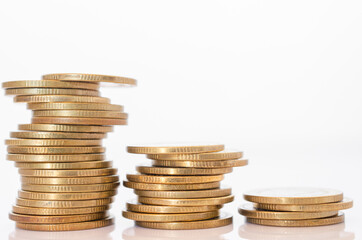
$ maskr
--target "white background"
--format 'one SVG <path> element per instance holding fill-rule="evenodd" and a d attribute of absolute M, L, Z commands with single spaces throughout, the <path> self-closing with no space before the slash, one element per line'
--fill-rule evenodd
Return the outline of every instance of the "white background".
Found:
<path fill-rule="evenodd" d="M 103 88 L 102 95 L 112 99 L 112 103 L 123 104 L 130 117 L 128 126 L 117 127 L 104 142 L 108 157 L 118 169 L 121 179 L 144 161 L 142 157 L 125 153 L 126 145 L 139 142 L 210 141 L 225 143 L 227 147 L 242 150 L 250 162 L 249 166 L 236 169 L 224 179 L 225 184 L 232 186 L 237 199 L 225 208 L 234 215 L 234 225 L 222 229 L 186 232 L 158 231 L 132 228 L 133 222 L 122 218 L 121 211 L 126 201 L 134 196 L 131 190 L 121 186 L 112 210 L 118 221 L 112 234 L 112 228 L 61 235 L 46 233 L 42 235 L 15 230 L 14 224 L 7 216 L 19 190 L 19 175 L 11 162 L 5 160 L 6 150 L 4 144 L 1 150 L 0 172 L 1 176 L 0 233 L 2 239 L 122 239 L 148 239 L 166 237 L 177 239 L 190 237 L 212 239 L 273 239 L 277 237 L 296 238 L 298 234 L 308 234 L 309 239 L 357 239 L 361 239 L 362 163 L 362 94 L 362 44 L 362 2 L 357 0 L 345 1 L 324 0 L 288 1 L 275 0 L 229 1 L 171 1 L 167 0 L 137 1 L 101 1 L 81 0 L 59 1 L 47 0 L 19 1 L 1 0 L 0 5 L 0 81 L 39 79 L 42 74 L 56 72 L 83 72 L 135 77 L 140 82 L 136 88 Z M 355 201 L 354 209 L 346 211 L 346 225 L 308 229 L 282 229 L 244 225 L 244 220 L 237 212 L 237 206 L 243 202 L 242 193 L 248 189 L 277 186 L 304 186 L 338 188 Z M 12 98 L 1 96 L 1 139 L 7 139 L 10 131 L 16 131 L 18 123 L 29 123 L 31 115 L 25 105 L 12 103 Z"/>

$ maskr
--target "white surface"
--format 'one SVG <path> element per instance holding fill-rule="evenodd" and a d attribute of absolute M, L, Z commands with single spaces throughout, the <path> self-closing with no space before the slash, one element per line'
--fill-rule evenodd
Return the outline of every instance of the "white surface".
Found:
<path fill-rule="evenodd" d="M 362 119 L 361 68 L 362 62 L 361 1 L 311 1 L 168 1 L 94 1 L 90 0 L 68 1 L 39 0 L 29 1 L 6 1 L 0 1 L 0 53 L 1 81 L 39 79 L 41 74 L 56 72 L 82 72 L 120 75 L 134 77 L 140 82 L 138 88 L 107 88 L 102 90 L 102 95 L 112 98 L 112 103 L 123 104 L 130 115 L 129 126 L 119 127 L 104 141 L 109 159 L 113 160 L 122 179 L 146 159 L 125 153 L 126 145 L 139 142 L 210 141 L 222 142 L 232 149 L 242 149 L 250 162 L 249 166 L 237 169 L 224 180 L 225 184 L 232 185 L 236 200 L 225 208 L 234 214 L 235 226 L 220 229 L 186 232 L 159 231 L 132 228 L 132 222 L 122 218 L 121 212 L 126 200 L 133 197 L 132 190 L 121 187 L 111 212 L 118 218 L 115 230 L 109 234 L 109 228 L 75 233 L 33 233 L 14 230 L 14 223 L 7 219 L 7 214 L 15 200 L 19 182 L 17 171 L 10 161 L 0 161 L 1 180 L 0 233 L 2 239 L 121 239 L 152 239 L 164 237 L 180 239 L 190 236 L 201 239 L 299 239 L 354 239 L 361 239 L 362 161 Z M 322 228 L 294 229 L 269 228 L 246 224 L 237 211 L 237 207 L 242 201 L 242 192 L 248 189 L 276 186 L 309 186 L 341 189 L 356 202 L 354 208 L 346 212 L 346 224 Z M 12 99 L 1 96 L 1 139 L 7 138 L 10 131 L 16 131 L 18 123 L 30 123 L 30 112 L 25 110 L 25 105 L 12 103 Z M 5 159 L 6 149 L 3 145 L 0 154 Z"/>

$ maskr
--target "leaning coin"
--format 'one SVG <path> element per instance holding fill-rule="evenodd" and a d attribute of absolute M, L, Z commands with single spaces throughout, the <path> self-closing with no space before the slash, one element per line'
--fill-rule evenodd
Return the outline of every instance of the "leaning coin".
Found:
<path fill-rule="evenodd" d="M 154 205 L 178 206 L 190 206 L 211 205 L 220 205 L 231 202 L 235 199 L 233 195 L 232 195 L 227 196 L 210 198 L 188 199 L 173 199 L 159 198 L 139 197 L 138 200 L 140 203 Z"/>
<path fill-rule="evenodd" d="M 156 222 L 166 222 L 187 221 L 192 221 L 203 220 L 217 217 L 219 214 L 218 210 L 214 211 L 193 213 L 183 213 L 171 214 L 173 213 L 166 214 L 162 214 L 156 213 L 158 214 L 146 213 L 139 213 L 135 212 L 125 211 L 122 212 L 122 216 L 129 219 L 137 221 Z"/>
<path fill-rule="evenodd" d="M 75 177 L 77 178 L 71 177 L 56 178 L 44 177 L 21 177 L 21 182 L 24 184 L 45 185 L 72 185 L 93 184 L 99 184 L 104 183 L 117 182 L 119 181 L 119 177 L 115 175 L 113 176 L 109 176 L 87 177 Z"/>
<path fill-rule="evenodd" d="M 318 218 L 322 218 L 334 216 L 338 214 L 338 211 L 313 212 L 285 212 L 267 211 L 263 210 L 255 209 L 252 204 L 245 204 L 238 208 L 239 213 L 244 216 L 249 218 L 268 219 L 274 219 L 281 220 L 279 219 L 288 220 L 313 219 Z"/>
<path fill-rule="evenodd" d="M 150 159 L 159 160 L 172 160 L 191 161 L 196 160 L 200 161 L 227 160 L 240 159 L 243 155 L 243 153 L 239 151 L 223 151 L 219 152 L 206 153 L 190 154 L 149 154 L 146 156 Z"/>
<path fill-rule="evenodd" d="M 126 187 L 134 189 L 144 190 L 165 191 L 170 191 L 177 190 L 175 191 L 182 190 L 193 190 L 210 189 L 219 188 L 220 186 L 220 182 L 201 183 L 189 184 L 159 184 L 143 183 L 133 182 L 123 181 L 123 185 Z"/>
<path fill-rule="evenodd" d="M 106 118 L 85 118 L 65 117 L 33 117 L 32 119 L 32 123 L 35 124 L 61 124 L 82 125 L 127 125 L 127 121 L 126 119 Z"/>
<path fill-rule="evenodd" d="M 232 160 L 212 161 L 197 161 L 199 160 L 192 161 L 188 161 L 160 160 L 153 160 L 152 163 L 153 166 L 172 167 L 180 167 L 201 168 L 224 168 L 237 167 L 244 166 L 248 164 L 248 160 Z"/>
<path fill-rule="evenodd" d="M 112 161 L 92 161 L 88 162 L 79 162 L 59 163 L 37 163 L 17 162 L 15 163 L 15 167 L 17 167 L 23 169 L 51 169 L 58 170 L 56 169 L 62 170 L 62 169 L 66 170 L 68 169 L 72 170 L 77 169 L 83 170 L 81 169 L 87 169 L 108 168 L 112 166 Z"/>
<path fill-rule="evenodd" d="M 70 162 L 82 162 L 87 161 L 104 160 L 106 155 L 102 154 L 79 154 L 73 155 L 75 154 L 67 155 L 46 155 L 14 154 L 8 154 L 7 156 L 7 160 L 18 162 L 59 162 L 63 163 Z"/>
<path fill-rule="evenodd" d="M 34 200 L 17 198 L 15 203 L 19 206 L 31 207 L 48 208 L 69 208 L 88 207 L 99 206 L 111 204 L 113 202 L 113 198 L 96 199 L 88 200 L 78 200 L 74 201 L 62 200 L 56 201 L 38 200 Z"/>
<path fill-rule="evenodd" d="M 123 112 L 123 106 L 119 105 L 112 104 L 106 103 L 98 103 L 70 102 L 48 102 L 44 103 L 40 102 L 41 103 L 28 103 L 27 108 L 33 110 L 87 110 L 110 111 L 114 111 Z"/>
<path fill-rule="evenodd" d="M 66 231 L 81 230 L 97 228 L 108 226 L 113 224 L 114 222 L 114 218 L 106 218 L 106 219 L 91 221 L 74 223 L 56 224 L 36 224 L 20 223 L 16 223 L 16 227 L 22 229 L 28 230 L 43 231 Z"/>
<path fill-rule="evenodd" d="M 71 83 L 69 82 L 65 82 L 49 80 L 27 80 L 23 81 L 15 81 L 3 82 L 2 87 L 6 89 L 11 88 L 59 88 L 66 89 L 70 88 L 79 89 L 98 90 L 99 88 L 99 84 L 76 82 Z"/>
<path fill-rule="evenodd" d="M 110 99 L 109 98 L 94 96 L 89 96 L 69 95 L 26 95 L 22 96 L 15 96 L 14 98 L 14 102 L 18 102 L 37 103 L 48 103 L 61 102 L 71 102 L 92 103 L 110 103 Z"/>
<path fill-rule="evenodd" d="M 23 184 L 21 185 L 21 189 L 25 191 L 40 192 L 46 192 L 53 193 L 51 192 L 59 193 L 63 193 L 84 192 L 93 192 L 108 191 L 117 189 L 120 184 L 119 182 L 116 182 L 112 183 L 97 184 L 83 185 L 39 185 Z"/>
<path fill-rule="evenodd" d="M 106 137 L 106 133 L 89 133 L 61 132 L 28 132 L 25 131 L 21 132 L 12 132 L 10 133 L 10 137 L 14 138 L 29 139 L 102 139 Z"/>
<path fill-rule="evenodd" d="M 89 126 L 69 125 L 49 124 L 21 124 L 19 125 L 18 126 L 19 130 L 35 131 L 62 132 L 74 132 L 81 133 L 85 132 L 90 133 L 103 133 L 110 132 L 114 131 L 112 126 L 95 126 L 87 125 Z"/>
<path fill-rule="evenodd" d="M 67 215 L 88 214 L 107 211 L 110 207 L 109 208 L 110 205 L 97 206 L 93 207 L 70 208 L 39 208 L 29 207 L 17 206 L 13 205 L 12 210 L 14 213 L 30 215 L 35 215 L 52 216 Z"/>
<path fill-rule="evenodd" d="M 203 198 L 218 197 L 227 196 L 231 194 L 231 188 L 226 188 L 222 189 L 201 190 L 191 191 L 160 191 L 138 190 L 134 190 L 135 194 L 139 196 L 146 197 L 157 198 L 178 199 Z"/>
<path fill-rule="evenodd" d="M 214 228 L 228 225 L 232 223 L 232 216 L 229 214 L 223 214 L 223 213 L 217 218 L 206 220 L 199 221 L 183 222 L 164 222 L 160 223 L 156 222 L 146 222 L 136 221 L 136 225 L 141 227 L 157 229 L 181 230 L 192 229 L 199 229 Z"/>
<path fill-rule="evenodd" d="M 141 166 L 137 166 L 136 168 L 138 172 L 143 174 L 158 175 L 174 175 L 189 176 L 210 175 L 215 175 L 224 174 L 232 172 L 232 168 L 211 168 L 207 169 L 203 168 L 179 168 L 163 167 Z"/>
<path fill-rule="evenodd" d="M 84 140 L 80 141 L 76 139 L 7 139 L 9 140 L 5 140 L 5 144 L 11 146 L 98 146 L 102 144 L 102 140 Z"/>
<path fill-rule="evenodd" d="M 99 91 L 93 90 L 73 89 L 69 89 L 51 88 L 19 88 L 15 89 L 6 89 L 5 91 L 5 95 L 15 95 L 19 96 L 24 95 L 71 95 L 90 96 L 97 96 L 99 95 Z"/>
<path fill-rule="evenodd" d="M 116 195 L 117 191 L 115 190 L 110 190 L 112 191 L 95 192 L 81 193 L 83 192 L 75 193 L 44 193 L 38 192 L 22 191 L 18 191 L 18 197 L 21 198 L 25 199 L 42 200 L 82 200 L 95 199 L 108 198 L 113 196 Z"/>
<path fill-rule="evenodd" d="M 223 175 L 203 176 L 153 176 L 149 175 L 131 174 L 127 174 L 127 180 L 128 180 L 132 182 L 155 183 L 172 184 L 185 184 L 198 183 L 215 182 L 220 181 L 223 179 Z"/>
<path fill-rule="evenodd" d="M 21 154 L 67 154 L 88 153 L 102 153 L 106 150 L 105 149 L 104 147 L 96 146 L 69 147 L 38 147 L 18 146 L 9 146 L 7 147 L 8 153 Z"/>
<path fill-rule="evenodd" d="M 143 145 L 135 146 L 135 145 L 127 147 L 127 151 L 130 153 L 145 154 L 164 154 L 168 153 L 170 154 L 174 154 L 183 153 L 181 154 L 190 153 L 195 153 L 214 152 L 221 151 L 224 149 L 224 145 L 220 144 L 207 145 L 199 144 L 192 145 L 188 144 L 162 145 L 163 144 L 155 145 Z"/>

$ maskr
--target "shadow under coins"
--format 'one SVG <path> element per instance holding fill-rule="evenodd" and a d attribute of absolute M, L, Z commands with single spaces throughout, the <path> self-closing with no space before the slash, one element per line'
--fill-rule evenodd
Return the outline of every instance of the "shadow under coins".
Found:
<path fill-rule="evenodd" d="M 122 236 L 124 240 L 160 240 L 164 239 L 179 240 L 188 240 L 192 239 L 199 240 L 221 240 L 226 239 L 222 236 L 228 233 L 233 230 L 233 226 L 231 223 L 230 225 L 222 227 L 206 229 L 194 230 L 165 230 L 144 228 L 135 226 L 128 228 L 123 231 Z"/>
<path fill-rule="evenodd" d="M 239 227 L 239 235 L 242 239 L 255 240 L 282 240 L 291 239 L 296 240 L 300 239 L 317 240 L 351 240 L 355 239 L 354 233 L 345 231 L 345 224 L 343 223 L 333 225 L 316 227 L 281 227 L 265 226 L 247 223 L 244 224 Z"/>
<path fill-rule="evenodd" d="M 110 226 L 94 229 L 75 231 L 67 231 L 53 232 L 33 231 L 16 228 L 13 232 L 9 234 L 9 240 L 113 240 L 110 234 L 115 228 L 114 224 Z"/>

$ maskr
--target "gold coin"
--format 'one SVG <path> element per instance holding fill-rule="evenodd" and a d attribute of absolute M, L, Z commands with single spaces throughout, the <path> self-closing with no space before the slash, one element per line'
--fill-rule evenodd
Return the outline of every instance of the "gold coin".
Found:
<path fill-rule="evenodd" d="M 186 191 L 158 191 L 138 190 L 134 190 L 135 194 L 139 196 L 145 197 L 158 198 L 163 198 L 172 199 L 176 198 L 181 199 L 203 198 L 218 197 L 227 196 L 231 194 L 231 188 L 227 188 L 223 189 L 214 189 L 208 190 Z"/>
<path fill-rule="evenodd" d="M 104 219 L 92 221 L 82 222 L 73 223 L 57 224 L 36 224 L 20 223 L 16 223 L 16 227 L 22 229 L 28 230 L 43 231 L 68 231 L 81 230 L 97 228 L 108 226 L 113 224 L 114 222 L 114 218 L 108 218 Z"/>
<path fill-rule="evenodd" d="M 215 152 L 224 150 L 224 145 L 220 144 L 216 144 L 218 145 L 176 145 L 172 146 L 166 145 L 155 145 L 147 146 L 143 145 L 137 146 L 128 146 L 126 150 L 130 153 L 145 154 L 179 154 L 192 153 L 196 153 Z"/>
<path fill-rule="evenodd" d="M 32 123 L 35 124 L 62 124 L 83 125 L 127 125 L 127 120 L 125 119 L 102 118 L 83 118 L 67 117 L 69 118 L 61 117 L 33 117 L 32 119 Z"/>
<path fill-rule="evenodd" d="M 89 169 L 96 168 L 94 169 L 103 168 L 108 168 L 112 166 L 112 161 L 92 161 L 88 162 L 79 162 L 59 163 L 36 163 L 20 162 L 16 162 L 14 166 L 23 169 L 54 169 L 56 170 L 61 169 L 68 169 L 72 170 L 77 169 Z M 71 171 L 66 174 L 71 174 Z"/>
<path fill-rule="evenodd" d="M 109 206 L 111 205 L 105 205 L 103 206 L 90 207 L 72 208 L 35 208 L 31 207 L 15 206 L 12 207 L 14 213 L 30 215 L 43 215 L 48 216 L 69 215 L 88 214 L 107 211 L 110 207 Z"/>
<path fill-rule="evenodd" d="M 106 137 L 106 133 L 87 133 L 57 132 L 11 132 L 9 136 L 13 138 L 30 139 L 102 139 Z"/>
<path fill-rule="evenodd" d="M 237 167 L 244 166 L 248 164 L 248 160 L 232 160 L 212 161 L 200 161 L 196 160 L 194 161 L 184 161 L 164 160 L 153 160 L 152 163 L 154 166 L 171 167 L 180 167 L 201 168 L 224 168 Z"/>
<path fill-rule="evenodd" d="M 99 95 L 99 91 L 93 90 L 71 89 L 50 88 L 20 88 L 14 89 L 16 88 L 12 89 L 6 89 L 5 91 L 5 95 L 15 95 L 19 96 L 26 95 L 71 95 L 90 96 L 97 96 Z"/>
<path fill-rule="evenodd" d="M 94 103 L 62 102 L 50 102 L 44 103 L 40 102 L 42 103 L 28 103 L 27 108 L 33 110 L 88 110 L 109 111 L 114 111 L 123 112 L 123 106 L 119 105 L 104 103 Z"/>
<path fill-rule="evenodd" d="M 95 146 L 87 147 L 89 146 L 83 147 L 85 146 L 77 147 L 42 147 L 14 146 L 8 146 L 7 149 L 8 153 L 21 154 L 50 154 L 48 155 L 55 154 L 67 154 L 88 153 L 101 153 L 105 152 L 105 148 L 103 147 Z"/>
<path fill-rule="evenodd" d="M 220 182 L 201 183 L 191 184 L 155 184 L 145 183 L 131 182 L 123 181 L 123 185 L 126 187 L 134 189 L 145 190 L 164 191 L 168 191 L 177 190 L 175 191 L 182 190 L 195 190 L 210 189 L 219 188 L 220 186 Z"/>
<path fill-rule="evenodd" d="M 212 168 L 207 169 L 199 168 L 175 168 L 163 167 L 141 166 L 137 166 L 136 168 L 138 172 L 143 174 L 158 175 L 180 175 L 184 176 L 207 175 L 215 175 L 224 174 L 232 172 L 232 168 Z"/>
<path fill-rule="evenodd" d="M 227 152 L 223 151 L 221 152 L 204 153 L 194 154 L 149 154 L 148 153 L 147 158 L 157 160 L 171 160 L 192 161 L 197 160 L 199 161 L 228 160 L 232 160 L 241 158 L 243 155 L 243 153 L 238 151 L 229 151 Z"/>
<path fill-rule="evenodd" d="M 9 213 L 9 218 L 14 221 L 21 223 L 33 223 L 40 224 L 59 223 L 57 224 L 66 223 L 72 223 L 90 221 L 101 219 L 108 217 L 108 213 L 106 212 L 98 212 L 100 213 L 95 213 L 80 215 L 57 216 L 41 216 L 25 215 L 14 213 Z"/>
<path fill-rule="evenodd" d="M 71 185 L 76 184 L 74 185 L 91 184 L 96 184 L 114 182 L 120 181 L 119 180 L 118 176 L 97 176 L 96 177 L 92 177 L 70 178 L 67 177 L 63 178 L 59 178 L 37 177 L 22 177 L 21 179 L 22 183 L 26 184 L 43 185 Z"/>
<path fill-rule="evenodd" d="M 331 189 L 309 188 L 273 188 L 269 189 L 261 189 L 244 192 L 244 196 L 245 200 L 257 203 L 282 204 L 318 204 L 323 203 L 338 202 L 343 200 L 343 193 L 340 191 Z"/>
<path fill-rule="evenodd" d="M 22 96 L 15 96 L 14 98 L 14 102 L 18 102 L 37 103 L 45 103 L 50 102 L 48 103 L 61 102 L 70 102 L 91 103 L 110 103 L 110 99 L 108 98 L 96 96 L 89 96 L 69 95 L 26 95 Z"/>
<path fill-rule="evenodd" d="M 332 211 L 336 211 L 350 208 L 354 205 L 352 199 L 346 198 L 345 198 L 340 202 L 321 204 L 308 204 L 302 205 L 280 204 L 265 204 L 261 203 L 256 205 L 257 208 L 262 209 L 274 211 L 281 211 L 302 212 L 317 212 Z"/>
<path fill-rule="evenodd" d="M 34 200 L 17 198 L 15 203 L 19 206 L 31 207 L 48 208 L 70 208 L 89 207 L 107 205 L 112 203 L 113 202 L 113 198 L 96 199 L 88 200 L 77 200 L 73 201 L 67 200 L 58 200 L 54 201 L 46 200 Z"/>
<path fill-rule="evenodd" d="M 126 202 L 126 207 L 128 211 L 136 212 L 151 213 L 159 214 L 161 213 L 165 214 L 172 213 L 195 213 L 213 211 L 217 210 L 221 208 L 221 205 L 215 205 L 193 206 L 166 206 L 148 205 L 139 203 L 136 201 Z"/>
<path fill-rule="evenodd" d="M 338 214 L 338 211 L 313 212 L 285 212 L 267 211 L 256 209 L 254 208 L 252 204 L 245 204 L 238 208 L 239 213 L 244 216 L 250 218 L 267 219 L 288 220 L 292 220 L 309 219 L 322 218 L 334 216 Z"/>
<path fill-rule="evenodd" d="M 247 218 L 247 222 L 262 225 L 272 226 L 293 227 L 305 227 L 318 226 L 322 226 L 334 224 L 341 223 L 344 221 L 344 215 L 345 214 L 341 213 L 336 216 L 324 218 L 317 219 L 299 220 L 280 220 L 265 219 Z"/>
<path fill-rule="evenodd" d="M 72 88 L 79 89 L 98 90 L 99 88 L 99 84 L 86 83 L 78 82 L 65 82 L 49 80 L 27 80 L 23 81 L 17 81 L 3 82 L 2 87 L 6 89 L 9 88 L 65 88 L 63 89 Z"/>
<path fill-rule="evenodd" d="M 55 177 L 59 178 L 60 177 L 67 178 L 72 177 L 70 178 L 79 177 L 90 177 L 95 176 L 110 175 L 115 174 L 117 173 L 117 169 L 113 168 L 102 168 L 98 169 L 91 169 L 69 170 L 49 170 L 27 169 L 19 169 L 19 173 L 23 176 L 32 177 L 43 177 L 41 178 L 48 177 Z M 110 160 L 108 163 L 111 164 Z M 107 176 L 110 177 L 112 176 Z"/>
<path fill-rule="evenodd" d="M 36 192 L 22 191 L 18 191 L 18 197 L 21 198 L 25 199 L 42 200 L 82 200 L 95 199 L 108 198 L 113 196 L 116 195 L 117 191 L 115 190 L 111 190 L 113 191 L 94 192 L 82 193 L 46 193 Z"/>
<path fill-rule="evenodd" d="M 80 133 L 84 132 L 91 133 L 99 133 L 112 132 L 114 127 L 110 126 L 86 126 L 70 125 L 66 125 L 46 124 L 21 124 L 19 125 L 18 126 L 19 130 L 35 131 L 56 132 L 75 132 Z"/>
<path fill-rule="evenodd" d="M 157 229 L 179 230 L 198 229 L 214 228 L 228 225 L 232 223 L 232 216 L 228 214 L 220 214 L 222 215 L 217 218 L 206 220 L 197 221 L 185 222 L 146 222 L 136 221 L 136 225 L 141 227 Z"/>
<path fill-rule="evenodd" d="M 95 82 L 104 82 L 115 83 L 125 85 L 136 85 L 136 81 L 135 79 L 117 76 L 104 75 L 96 74 L 73 73 L 72 73 L 62 73 L 58 74 L 49 74 L 43 75 L 43 79 L 48 80 L 61 80 L 66 81 Z"/>
<path fill-rule="evenodd" d="M 209 198 L 187 199 L 175 199 L 157 198 L 143 197 L 139 196 L 138 199 L 139 202 L 145 204 L 156 205 L 177 206 L 190 206 L 211 205 L 220 205 L 231 202 L 235 199 L 233 195 L 228 196 Z"/>
<path fill-rule="evenodd" d="M 127 179 L 132 182 L 156 183 L 171 184 L 179 184 L 194 183 L 198 183 L 215 182 L 220 181 L 223 179 L 223 175 L 205 176 L 157 176 L 145 175 L 131 174 L 127 174 Z"/>
<path fill-rule="evenodd" d="M 193 213 L 189 213 L 165 214 L 138 213 L 136 212 L 124 211 L 122 212 L 122 216 L 129 219 L 137 221 L 156 222 L 165 222 L 186 221 L 192 221 L 203 220 L 217 217 L 219 214 L 218 210 L 214 211 L 204 212 Z"/>
<path fill-rule="evenodd" d="M 68 162 L 80 162 L 85 161 L 104 160 L 106 155 L 102 154 L 79 154 L 73 155 L 75 154 L 69 155 L 39 155 L 19 154 L 8 154 L 7 156 L 7 160 L 18 162 L 63 162 L 61 163 Z"/>
<path fill-rule="evenodd" d="M 36 117 L 67 117 L 88 118 L 108 118 L 123 119 L 127 119 L 128 115 L 125 113 L 117 111 L 99 111 L 79 110 L 37 110 L 33 111 L 33 116 Z"/>
<path fill-rule="evenodd" d="M 118 187 L 120 183 L 119 182 L 116 182 L 112 183 L 97 184 L 85 185 L 38 185 L 22 184 L 22 190 L 26 191 L 39 192 L 47 192 L 51 193 L 53 192 L 57 193 L 82 192 L 97 192 L 114 190 Z"/>
<path fill-rule="evenodd" d="M 74 139 L 9 139 L 4 141 L 6 145 L 15 146 L 98 146 L 102 144 L 102 140 L 82 140 L 82 141 Z"/>

